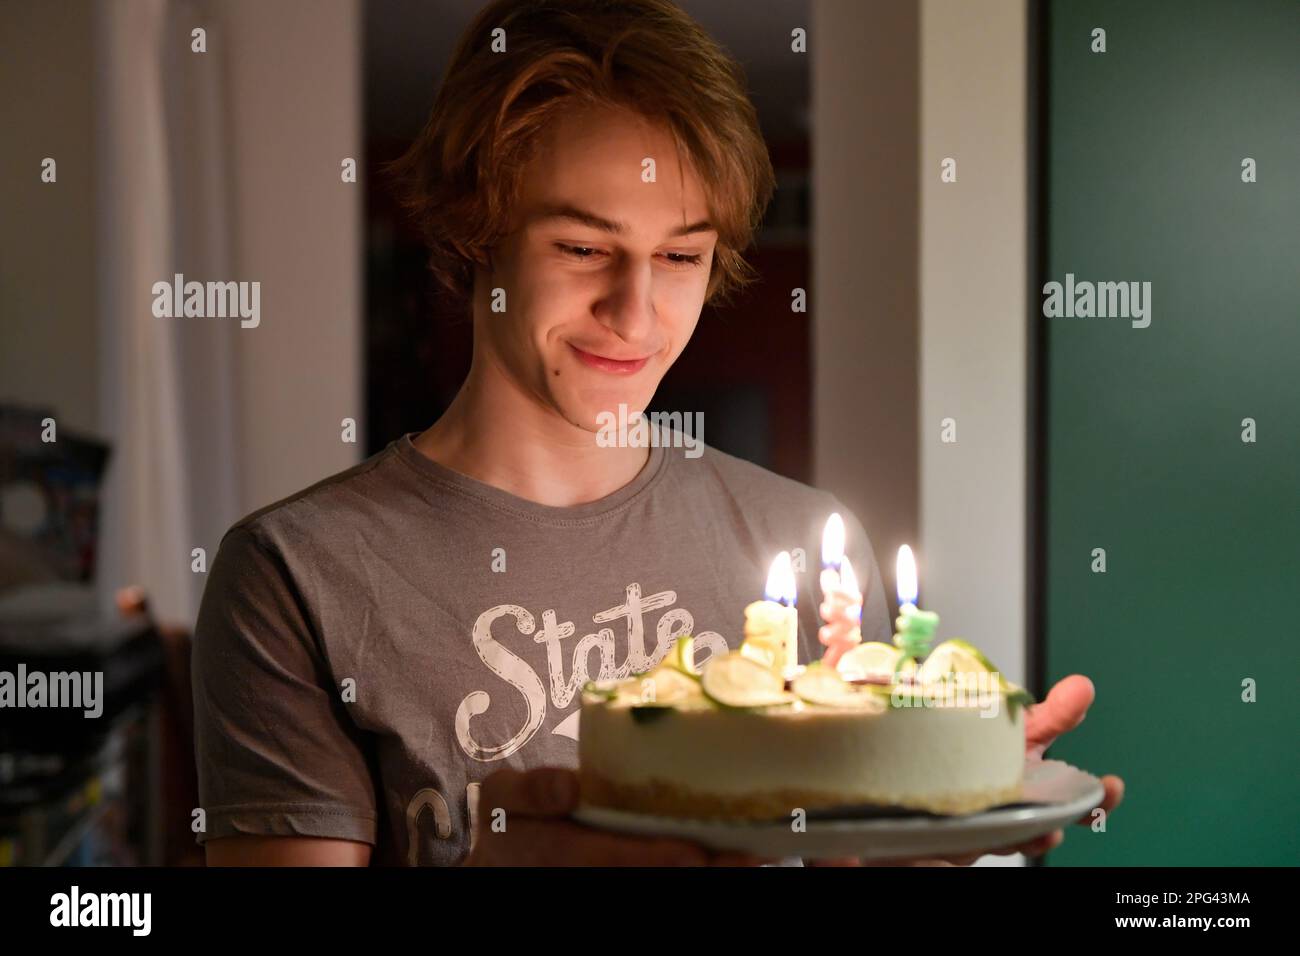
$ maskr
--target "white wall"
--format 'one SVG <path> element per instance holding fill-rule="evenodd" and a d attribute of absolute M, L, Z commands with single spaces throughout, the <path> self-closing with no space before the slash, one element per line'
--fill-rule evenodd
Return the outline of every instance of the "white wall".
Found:
<path fill-rule="evenodd" d="M 883 0 L 817 0 L 810 41 L 814 82 L 814 353 L 815 483 L 834 491 L 858 513 L 872 538 L 893 605 L 893 565 L 897 544 L 907 541 L 917 550 L 922 604 L 942 615 L 941 636 L 965 636 L 985 650 L 1013 681 L 1025 679 L 1026 359 L 1027 204 L 1026 199 L 1026 8 L 1023 0 L 922 0 L 920 6 Z M 958 160 L 957 183 L 940 183 L 940 160 L 950 155 Z M 940 443 L 940 422 L 947 416 L 957 420 L 957 443 Z M 1019 855 L 982 857 L 982 865 L 1022 864 Z"/>
<path fill-rule="evenodd" d="M 918 125 L 918 14 L 914 5 L 883 0 L 817 0 L 809 38 L 813 100 L 813 287 L 810 293 L 813 368 L 814 484 L 833 492 L 861 519 L 880 564 L 890 606 L 895 602 L 894 562 L 900 544 L 918 545 L 917 361 Z"/>
<path fill-rule="evenodd" d="M 1024 0 L 923 0 L 921 8 L 920 485 L 920 575 L 924 605 L 941 612 L 943 635 L 969 637 L 1015 682 L 1025 681 L 1026 467 L 1026 285 L 1027 281 L 1026 8 Z M 941 183 L 940 164 L 945 156 L 957 159 L 957 182 Z M 940 442 L 942 419 L 956 419 L 956 443 Z M 1024 857 L 983 856 L 980 865 L 1021 865 Z"/>
<path fill-rule="evenodd" d="M 340 161 L 349 156 L 362 163 L 361 94 L 361 22 L 356 0 L 230 0 L 217 8 L 231 44 L 228 96 L 235 125 L 232 155 L 236 273 L 262 282 L 263 327 L 237 337 L 240 393 L 237 429 L 242 438 L 241 507 L 252 510 L 357 462 L 365 445 L 362 370 L 362 182 L 348 185 L 340 181 Z M 340 443 L 340 420 L 348 416 L 358 421 L 357 445 Z"/>
<path fill-rule="evenodd" d="M 923 603 L 941 613 L 943 634 L 969 636 L 1016 682 L 1025 680 L 1026 374 L 1027 195 L 1026 190 L 1026 8 L 1023 0 L 924 0 L 921 9 L 921 332 L 920 418 L 922 586 Z M 945 156 L 957 159 L 957 182 L 941 183 L 939 165 Z M 940 442 L 940 422 L 948 416 L 956 420 L 957 442 Z"/>

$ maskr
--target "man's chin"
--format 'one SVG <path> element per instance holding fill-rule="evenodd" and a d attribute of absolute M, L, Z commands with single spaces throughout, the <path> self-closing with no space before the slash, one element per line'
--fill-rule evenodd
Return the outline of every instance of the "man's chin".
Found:
<path fill-rule="evenodd" d="M 648 403 L 645 399 L 638 396 L 621 396 L 609 401 L 595 402 L 586 401 L 560 408 L 566 420 L 584 430 L 600 436 L 632 425 Z"/>

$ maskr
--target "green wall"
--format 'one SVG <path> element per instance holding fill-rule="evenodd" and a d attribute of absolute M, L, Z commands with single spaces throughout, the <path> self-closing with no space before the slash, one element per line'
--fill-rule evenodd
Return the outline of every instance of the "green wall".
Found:
<path fill-rule="evenodd" d="M 1300 212 L 1300 4 L 1297 0 L 1057 1 L 1047 4 L 1046 280 L 1146 280 L 1152 283 L 1152 325 L 1138 330 L 1122 319 L 1041 317 L 1046 347 L 1046 669 L 1049 683 L 1076 671 L 1092 677 L 1099 695 L 1084 724 L 1049 753 L 1097 773 L 1116 772 L 1127 780 L 1127 798 L 1100 835 L 1075 826 L 1051 864 L 1185 865 L 1300 864 Z M 1107 30 L 1107 53 L 1091 53 L 1091 30 Z M 1240 180 L 1244 156 L 1257 161 L 1257 183 Z M 1242 418 L 1257 421 L 1257 443 L 1242 443 Z M 1093 548 L 1106 549 L 1106 574 L 1091 571 Z M 1257 681 L 1257 703 L 1242 703 L 1242 680 Z"/>

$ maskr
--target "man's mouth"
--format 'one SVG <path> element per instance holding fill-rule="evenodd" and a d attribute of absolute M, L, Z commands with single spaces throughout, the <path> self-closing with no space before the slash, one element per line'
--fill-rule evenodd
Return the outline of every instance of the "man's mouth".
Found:
<path fill-rule="evenodd" d="M 618 374 L 631 374 L 639 371 L 648 363 L 650 356 L 645 356 L 638 358 L 619 358 L 600 355 L 586 351 L 570 343 L 566 343 L 583 363 L 592 368 L 603 371 Z"/>

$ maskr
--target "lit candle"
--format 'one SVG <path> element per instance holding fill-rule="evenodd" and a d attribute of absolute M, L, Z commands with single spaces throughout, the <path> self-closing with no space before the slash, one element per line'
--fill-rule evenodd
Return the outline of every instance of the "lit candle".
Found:
<path fill-rule="evenodd" d="M 782 551 L 772 563 L 766 584 L 764 600 L 753 602 L 745 608 L 744 638 L 742 652 L 787 677 L 793 676 L 798 663 L 797 637 L 796 584 L 789 552 Z"/>
<path fill-rule="evenodd" d="M 844 556 L 845 532 L 843 520 L 838 513 L 832 513 L 825 524 L 822 539 L 822 564 L 824 569 L 830 569 L 838 574 Z"/>
<path fill-rule="evenodd" d="M 896 677 L 908 660 L 915 661 L 928 653 L 930 642 L 937 628 L 939 617 L 936 613 L 919 610 L 916 604 L 918 594 L 917 571 L 914 556 L 909 546 L 904 545 L 899 549 L 896 566 L 897 584 L 900 613 L 896 620 L 895 645 L 902 650 L 895 669 Z"/>
<path fill-rule="evenodd" d="M 835 668 L 843 655 L 862 642 L 860 626 L 862 610 L 862 596 L 851 563 L 844 554 L 845 533 L 843 521 L 839 513 L 832 513 L 825 525 L 822 541 L 822 558 L 823 568 L 820 579 L 824 600 L 819 612 L 825 623 L 819 633 L 819 639 L 826 648 L 822 661 Z"/>

